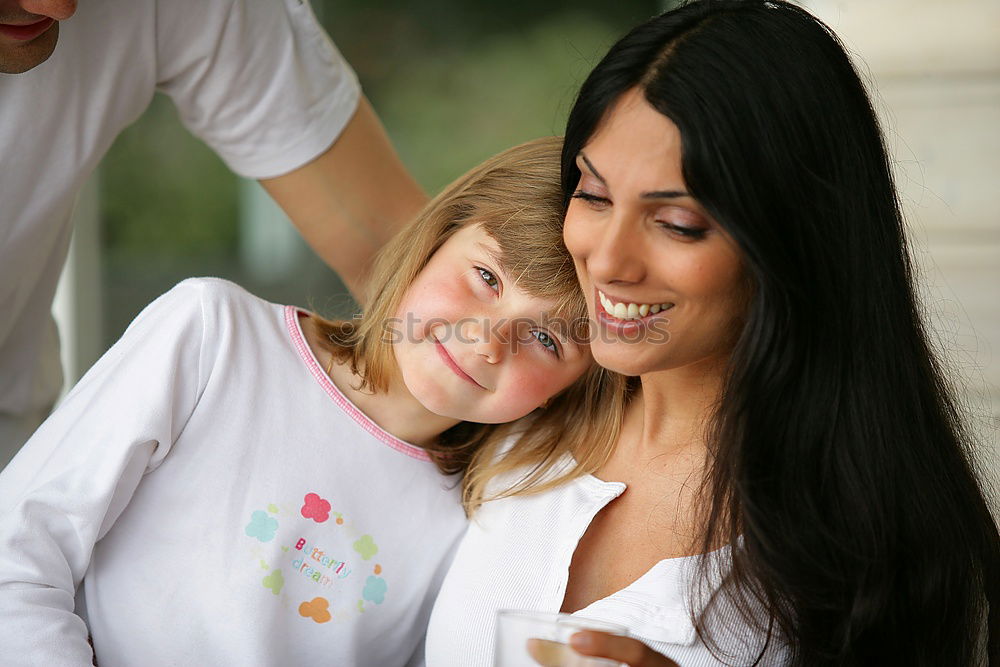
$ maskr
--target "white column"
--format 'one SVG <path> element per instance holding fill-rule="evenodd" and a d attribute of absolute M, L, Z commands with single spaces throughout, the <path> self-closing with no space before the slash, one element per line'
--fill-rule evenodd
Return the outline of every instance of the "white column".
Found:
<path fill-rule="evenodd" d="M 66 264 L 61 275 L 53 306 L 53 314 L 60 330 L 62 363 L 64 376 L 64 394 L 104 352 L 102 323 L 103 319 L 103 307 L 100 259 L 99 173 L 95 172 L 79 194 L 73 216 L 74 231 Z"/>
<path fill-rule="evenodd" d="M 259 282 L 271 284 L 285 280 L 298 269 L 308 254 L 308 247 L 282 210 L 257 181 L 241 179 L 239 185 L 239 254 L 241 262 L 247 271 Z"/>

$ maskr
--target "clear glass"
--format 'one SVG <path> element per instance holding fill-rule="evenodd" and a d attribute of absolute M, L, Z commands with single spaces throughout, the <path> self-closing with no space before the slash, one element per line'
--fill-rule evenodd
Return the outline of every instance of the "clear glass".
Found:
<path fill-rule="evenodd" d="M 597 630 L 621 636 L 628 636 L 627 627 L 618 624 L 590 619 L 568 614 L 509 610 L 498 611 L 494 663 L 496 667 L 617 667 L 620 663 L 610 660 L 579 655 L 568 646 L 570 636 L 582 630 Z"/>

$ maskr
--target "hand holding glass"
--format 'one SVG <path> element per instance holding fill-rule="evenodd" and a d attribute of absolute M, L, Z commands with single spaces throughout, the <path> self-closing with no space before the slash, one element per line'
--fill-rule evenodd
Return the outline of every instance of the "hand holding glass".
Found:
<path fill-rule="evenodd" d="M 569 646 L 569 636 L 584 630 L 597 630 L 620 636 L 628 636 L 627 628 L 617 624 L 574 616 L 569 614 L 507 610 L 498 611 L 494 667 L 618 667 L 620 662 L 580 655 Z"/>

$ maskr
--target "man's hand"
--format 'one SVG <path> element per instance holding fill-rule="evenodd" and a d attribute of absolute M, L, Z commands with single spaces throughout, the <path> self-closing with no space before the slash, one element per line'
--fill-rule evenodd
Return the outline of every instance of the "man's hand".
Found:
<path fill-rule="evenodd" d="M 337 272 L 359 302 L 363 299 L 365 279 L 375 254 L 401 226 L 413 218 L 427 200 L 426 195 L 408 173 L 395 152 L 380 122 L 363 96 L 354 115 L 338 138 L 327 151 L 311 162 L 285 175 L 260 181 L 262 185 L 285 212 L 317 254 Z"/>

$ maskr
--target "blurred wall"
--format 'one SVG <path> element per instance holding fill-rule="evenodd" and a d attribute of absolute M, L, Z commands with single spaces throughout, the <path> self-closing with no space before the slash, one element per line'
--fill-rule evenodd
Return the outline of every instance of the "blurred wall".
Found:
<path fill-rule="evenodd" d="M 1000 235 L 1000 46 L 1000 3 L 995 0 L 956 0 L 946 3 L 929 0 L 812 0 L 801 3 L 830 25 L 854 53 L 858 65 L 877 91 L 876 103 L 895 163 L 897 179 L 918 266 L 925 306 L 938 344 L 963 395 L 983 445 L 980 460 L 984 475 L 1000 485 Z"/>

